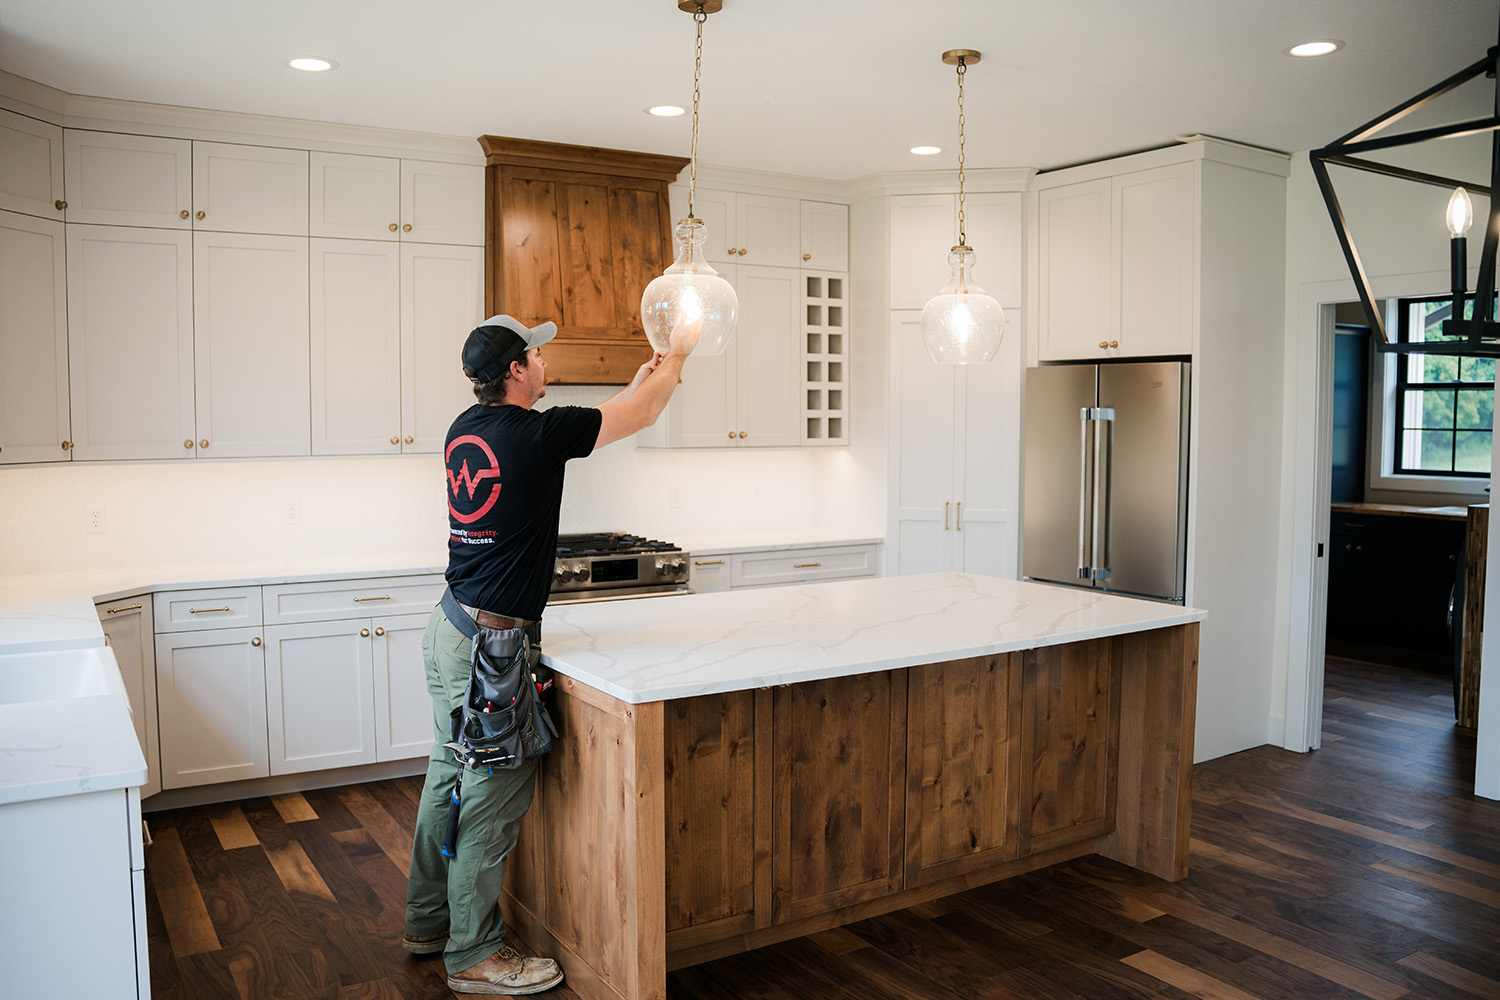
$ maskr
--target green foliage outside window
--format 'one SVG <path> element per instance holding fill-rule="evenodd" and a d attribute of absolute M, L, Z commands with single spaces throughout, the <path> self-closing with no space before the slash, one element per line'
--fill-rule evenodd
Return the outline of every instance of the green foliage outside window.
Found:
<path fill-rule="evenodd" d="M 1398 420 L 1395 447 L 1395 473 L 1487 477 L 1491 470 L 1495 369 L 1495 359 L 1453 355 L 1408 354 L 1398 360 L 1397 400 Z M 1436 342 L 1462 339 L 1442 335 L 1441 324 L 1451 316 L 1451 300 L 1441 299 L 1400 299 L 1400 340 L 1412 342 Z M 1465 303 L 1464 318 L 1472 316 L 1473 301 Z"/>

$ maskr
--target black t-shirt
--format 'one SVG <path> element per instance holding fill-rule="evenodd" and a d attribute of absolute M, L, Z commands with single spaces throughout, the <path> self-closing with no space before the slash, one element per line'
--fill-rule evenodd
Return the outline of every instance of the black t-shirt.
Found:
<path fill-rule="evenodd" d="M 449 430 L 444 451 L 450 523 L 449 562 L 445 578 L 460 603 L 499 614 L 539 621 L 547 601 L 554 563 L 566 461 L 590 455 L 598 436 L 603 415 L 595 408 L 560 406 L 539 411 L 511 405 L 490 406 L 477 404 L 459 415 Z"/>

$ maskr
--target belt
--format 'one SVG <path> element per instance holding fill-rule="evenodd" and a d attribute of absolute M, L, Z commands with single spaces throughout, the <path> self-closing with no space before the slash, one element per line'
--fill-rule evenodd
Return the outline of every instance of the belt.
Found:
<path fill-rule="evenodd" d="M 486 628 L 499 629 L 517 629 L 524 628 L 533 623 L 523 619 L 500 615 L 465 605 L 460 603 L 460 607 L 479 625 Z"/>

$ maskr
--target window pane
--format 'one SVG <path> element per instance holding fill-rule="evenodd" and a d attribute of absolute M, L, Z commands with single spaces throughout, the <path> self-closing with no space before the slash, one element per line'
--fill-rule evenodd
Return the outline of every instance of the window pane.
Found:
<path fill-rule="evenodd" d="M 1427 382 L 1450 382 L 1458 380 L 1458 356 L 1420 355 L 1420 372 L 1409 377 L 1412 383 Z"/>
<path fill-rule="evenodd" d="M 1406 430 L 1403 434 L 1403 463 L 1406 468 L 1425 471 L 1452 471 L 1452 452 L 1454 435 L 1452 431 Z"/>
<path fill-rule="evenodd" d="M 1488 473 L 1491 468 L 1492 433 L 1487 431 L 1458 432 L 1456 443 L 1455 467 L 1456 471 Z"/>
<path fill-rule="evenodd" d="M 1461 429 L 1490 429 L 1493 425 L 1493 390 L 1474 389 L 1458 391 L 1457 396 L 1456 426 Z"/>
<path fill-rule="evenodd" d="M 1448 430 L 1454 428 L 1454 392 L 1450 390 L 1426 390 L 1422 391 L 1408 391 L 1406 409 L 1408 427 Z"/>
<path fill-rule="evenodd" d="M 1482 358 L 1462 357 L 1461 362 L 1461 376 L 1462 381 L 1489 382 L 1494 382 L 1495 358 Z"/>

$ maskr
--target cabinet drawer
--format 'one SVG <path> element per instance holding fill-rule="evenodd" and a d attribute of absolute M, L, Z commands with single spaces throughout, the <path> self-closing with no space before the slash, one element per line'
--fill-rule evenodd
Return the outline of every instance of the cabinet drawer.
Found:
<path fill-rule="evenodd" d="M 876 575 L 874 545 L 733 554 L 731 558 L 731 586 L 737 588 L 795 583 Z"/>
<path fill-rule="evenodd" d="M 260 587 L 242 587 L 168 592 L 156 594 L 153 600 L 155 633 L 165 633 L 236 627 L 252 627 L 261 624 Z"/>
<path fill-rule="evenodd" d="M 440 601 L 445 585 L 442 575 L 429 575 L 267 586 L 263 588 L 264 620 L 269 625 L 371 617 L 381 615 L 428 613 Z"/>

